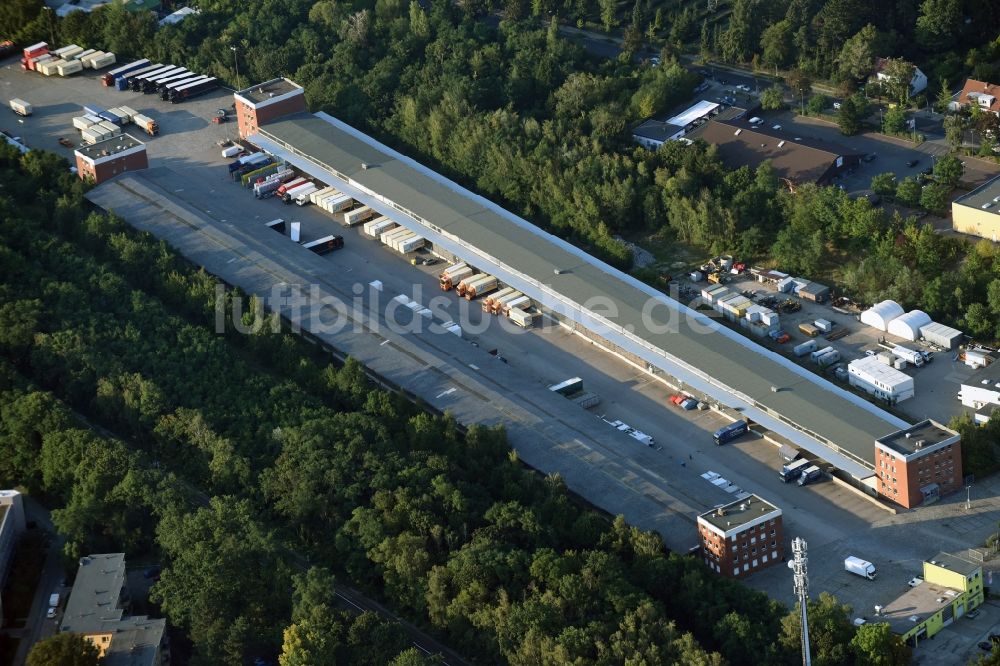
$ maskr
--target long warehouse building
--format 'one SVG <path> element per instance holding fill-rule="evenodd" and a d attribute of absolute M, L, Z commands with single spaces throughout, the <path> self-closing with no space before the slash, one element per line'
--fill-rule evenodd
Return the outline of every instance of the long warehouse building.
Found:
<path fill-rule="evenodd" d="M 558 238 L 325 113 L 307 114 L 302 89 L 288 79 L 277 79 L 236 93 L 235 99 L 242 138 L 362 202 L 432 242 L 436 252 L 465 260 L 528 295 L 558 321 L 636 364 L 661 373 L 736 410 L 854 477 L 868 492 L 875 494 L 875 441 L 910 426 L 906 422 L 819 377 Z"/>

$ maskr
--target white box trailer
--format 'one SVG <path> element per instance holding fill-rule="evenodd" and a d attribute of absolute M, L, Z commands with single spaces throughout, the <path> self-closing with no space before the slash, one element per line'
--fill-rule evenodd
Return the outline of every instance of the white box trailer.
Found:
<path fill-rule="evenodd" d="M 92 69 L 94 67 L 93 62 L 96 59 L 106 55 L 106 53 L 100 50 L 96 50 L 91 53 L 84 55 L 82 53 L 78 59 L 84 66 L 86 68 Z"/>
<path fill-rule="evenodd" d="M 324 201 L 324 210 L 330 213 L 337 213 L 353 205 L 354 199 L 350 196 L 345 194 L 336 197 L 328 198 Z"/>
<path fill-rule="evenodd" d="M 417 236 L 398 243 L 398 251 L 402 254 L 407 254 L 415 251 L 423 247 L 426 243 L 426 239 L 420 236 Z"/>
<path fill-rule="evenodd" d="M 18 115 L 27 117 L 33 113 L 33 107 L 30 103 L 18 98 L 10 100 L 9 104 L 11 109 Z"/>
<path fill-rule="evenodd" d="M 362 206 L 358 208 L 344 213 L 344 224 L 348 226 L 353 226 L 366 220 L 377 213 L 368 206 Z"/>
<path fill-rule="evenodd" d="M 392 236 L 389 240 L 388 246 L 397 252 L 399 252 L 399 244 L 412 238 L 416 238 L 418 236 L 410 230 L 405 233 L 402 233 L 397 236 Z"/>
<path fill-rule="evenodd" d="M 73 59 L 82 62 L 84 59 L 97 52 L 95 49 L 86 49 L 72 56 Z"/>
<path fill-rule="evenodd" d="M 531 310 L 511 309 L 508 313 L 509 319 L 522 328 L 530 328 L 534 325 L 535 321 L 539 314 L 537 311 Z"/>
<path fill-rule="evenodd" d="M 92 57 L 89 61 L 91 69 L 98 70 L 111 66 L 117 62 L 115 53 L 106 52 L 96 57 Z"/>
<path fill-rule="evenodd" d="M 98 125 L 109 132 L 111 136 L 116 136 L 121 133 L 121 128 L 117 125 L 109 121 L 101 121 Z"/>
<path fill-rule="evenodd" d="M 80 117 L 74 117 L 72 121 L 74 128 L 80 130 L 84 130 L 96 123 L 92 121 L 86 116 L 82 116 Z"/>
<path fill-rule="evenodd" d="M 81 131 L 81 135 L 84 141 L 89 144 L 94 144 L 104 139 L 104 133 L 103 129 L 96 125 Z"/>
<path fill-rule="evenodd" d="M 389 230 L 388 230 L 380 234 L 379 239 L 380 237 L 381 242 L 388 245 L 393 239 L 408 233 L 412 233 L 408 229 L 401 227 Z"/>
<path fill-rule="evenodd" d="M 286 190 L 282 198 L 286 201 L 293 201 L 301 192 L 305 192 L 311 188 L 315 187 L 311 181 L 308 181 Z"/>
<path fill-rule="evenodd" d="M 121 106 L 108 109 L 112 112 L 122 117 L 124 123 L 131 123 L 136 115 L 138 115 L 137 112 L 129 107 Z"/>
<path fill-rule="evenodd" d="M 530 297 L 524 295 L 505 304 L 504 309 L 509 315 L 510 311 L 517 309 L 527 309 L 531 307 L 532 303 Z"/>
<path fill-rule="evenodd" d="M 79 72 L 83 70 L 83 64 L 76 60 L 71 60 L 67 61 L 64 61 L 57 66 L 57 71 L 59 75 L 65 77 Z"/>
<path fill-rule="evenodd" d="M 374 238 L 378 238 L 383 233 L 396 228 L 397 226 L 395 222 L 385 217 L 381 217 L 366 223 L 364 230 L 366 234 Z"/>
<path fill-rule="evenodd" d="M 290 237 L 292 241 L 297 243 L 300 242 L 301 236 L 301 222 L 291 222 L 290 227 Z"/>
<path fill-rule="evenodd" d="M 36 70 L 46 76 L 51 76 L 58 73 L 58 65 L 66 62 L 61 59 L 52 59 L 36 65 Z"/>
<path fill-rule="evenodd" d="M 310 195 L 310 202 L 315 205 L 328 196 L 333 195 L 339 191 L 331 185 L 318 190 Z"/>
<path fill-rule="evenodd" d="M 62 47 L 51 52 L 60 58 L 67 59 L 78 53 L 82 52 L 84 49 L 77 45 L 74 44 Z"/>

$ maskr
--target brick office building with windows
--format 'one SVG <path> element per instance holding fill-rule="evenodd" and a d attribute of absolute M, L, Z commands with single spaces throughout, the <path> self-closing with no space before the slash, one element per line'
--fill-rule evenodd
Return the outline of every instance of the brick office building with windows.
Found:
<path fill-rule="evenodd" d="M 909 428 L 895 432 L 876 441 L 876 489 L 879 495 L 904 507 L 910 508 L 935 502 L 941 497 L 961 488 L 963 483 L 961 455 L 961 443 L 959 433 L 931 420 L 925 420 Z"/>
<path fill-rule="evenodd" d="M 235 107 L 240 137 L 244 139 L 257 132 L 260 126 L 272 120 L 291 114 L 306 111 L 304 91 L 300 86 L 284 78 L 278 78 L 264 83 L 255 85 L 235 93 Z"/>
<path fill-rule="evenodd" d="M 145 144 L 126 133 L 91 145 L 77 147 L 74 152 L 78 177 L 92 181 L 96 184 L 100 184 L 122 173 L 148 168 L 148 161 Z"/>
<path fill-rule="evenodd" d="M 784 558 L 784 543 L 781 510 L 755 494 L 699 515 L 697 520 L 703 560 L 712 569 L 724 576 L 732 578 L 742 578 L 764 568 L 780 563 Z"/>

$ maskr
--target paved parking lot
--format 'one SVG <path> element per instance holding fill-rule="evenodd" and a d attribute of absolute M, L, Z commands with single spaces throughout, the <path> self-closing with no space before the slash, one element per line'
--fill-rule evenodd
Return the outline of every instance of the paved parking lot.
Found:
<path fill-rule="evenodd" d="M 28 144 L 68 154 L 54 139 L 71 133 L 70 120 L 82 103 L 127 104 L 159 120 L 164 134 L 149 141 L 151 169 L 122 177 L 95 190 L 93 195 L 137 226 L 157 234 L 212 272 L 252 293 L 268 296 L 274 283 L 315 284 L 325 292 L 353 302 L 351 286 L 381 280 L 386 301 L 401 293 L 421 302 L 443 295 L 445 313 L 457 321 L 465 315 L 471 327 L 464 339 L 449 335 L 357 329 L 322 335 L 336 348 L 355 356 L 381 374 L 465 422 L 503 423 L 522 459 L 544 472 L 559 472 L 573 490 L 609 512 L 624 514 L 634 525 L 659 531 L 670 546 L 681 551 L 695 543 L 694 516 L 731 497 L 700 477 L 711 470 L 779 505 L 785 513 L 786 534 L 809 540 L 814 594 L 824 589 L 842 594 L 845 602 L 866 608 L 865 589 L 842 581 L 842 561 L 845 554 L 869 555 L 883 567 L 897 562 L 904 583 L 920 561 L 940 548 L 953 549 L 976 544 L 989 519 L 959 528 L 957 520 L 980 515 L 979 505 L 968 515 L 951 503 L 895 516 L 831 481 L 804 487 L 783 484 L 776 475 L 781 463 L 772 444 L 749 437 L 723 447 L 713 446 L 710 433 L 726 421 L 713 411 L 682 412 L 666 403 L 673 389 L 562 328 L 544 328 L 520 335 L 485 316 L 486 326 L 480 308 L 437 290 L 435 274 L 441 267 L 414 267 L 380 244 L 342 226 L 314 206 L 288 207 L 274 200 L 259 201 L 229 181 L 215 142 L 235 128 L 209 124 L 216 108 L 229 106 L 229 96 L 222 92 L 174 106 L 140 95 L 108 90 L 91 78 L 46 79 L 8 67 L 0 73 L 0 97 L 22 97 L 35 104 L 39 112 L 19 127 Z M 326 257 L 314 256 L 259 224 L 277 217 L 302 221 L 304 240 L 342 232 L 347 248 Z M 602 395 L 603 401 L 591 414 L 546 390 L 547 385 L 575 376 L 583 377 L 586 389 Z M 791 579 L 785 567 L 775 567 L 750 579 L 750 583 L 784 601 L 791 600 Z M 600 422 L 597 415 L 624 421 L 655 437 L 658 446 L 650 450 Z M 360 305 L 378 323 L 383 318 L 369 294 Z M 495 349 L 509 361 L 503 364 L 486 352 Z"/>

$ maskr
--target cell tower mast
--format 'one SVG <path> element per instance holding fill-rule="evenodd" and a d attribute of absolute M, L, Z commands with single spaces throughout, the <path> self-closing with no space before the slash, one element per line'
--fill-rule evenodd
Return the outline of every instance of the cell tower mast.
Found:
<path fill-rule="evenodd" d="M 793 560 L 788 563 L 793 572 L 794 582 L 794 590 L 798 599 L 800 610 L 801 639 L 802 659 L 803 666 L 811 666 L 807 609 L 808 603 L 807 544 L 802 538 L 795 538 L 792 542 Z"/>

